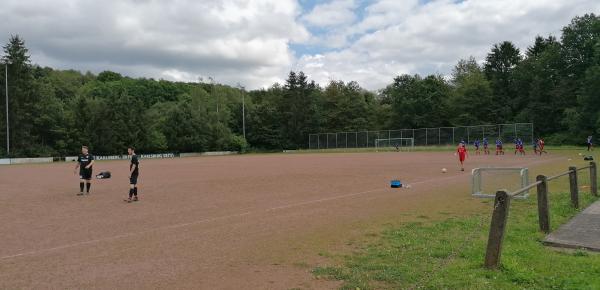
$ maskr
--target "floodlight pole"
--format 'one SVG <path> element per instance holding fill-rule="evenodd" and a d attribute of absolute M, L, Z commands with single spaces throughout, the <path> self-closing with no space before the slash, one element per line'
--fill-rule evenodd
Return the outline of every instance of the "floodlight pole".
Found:
<path fill-rule="evenodd" d="M 9 131 L 10 133 L 9 124 L 9 108 L 8 97 L 9 99 L 8 90 L 8 60 L 5 64 L 5 87 L 6 107 L 6 143 L 7 157 L 11 156 L 10 155 L 10 138 Z"/>
<path fill-rule="evenodd" d="M 245 120 L 245 92 L 243 88 L 242 90 L 242 112 L 243 130 L 243 135 L 244 139 L 246 139 L 246 135 Z"/>
<path fill-rule="evenodd" d="M 218 95 L 215 94 L 215 89 L 216 87 L 214 78 L 209 76 L 209 78 L 211 85 L 211 94 L 212 96 L 217 98 L 216 101 L 216 107 L 217 117 L 218 119 L 219 108 L 219 104 Z"/>
<path fill-rule="evenodd" d="M 241 90 L 242 96 L 242 113 L 243 131 L 243 135 L 244 139 L 246 139 L 246 135 L 245 120 L 245 87 L 241 85 L 238 82 L 238 86 Z M 337 139 L 337 136 L 336 137 Z"/>

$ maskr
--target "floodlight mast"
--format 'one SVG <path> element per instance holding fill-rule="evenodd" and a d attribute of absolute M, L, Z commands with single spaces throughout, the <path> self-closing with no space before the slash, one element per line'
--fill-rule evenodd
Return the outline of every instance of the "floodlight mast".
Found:
<path fill-rule="evenodd" d="M 241 89 L 242 97 L 242 115 L 243 135 L 244 139 L 246 139 L 246 135 L 245 120 L 245 87 L 238 83 L 238 87 Z"/>
<path fill-rule="evenodd" d="M 9 116 L 9 105 L 8 98 L 9 100 L 8 87 L 8 66 L 9 62 L 10 61 L 6 60 L 5 65 L 5 92 L 6 112 L 6 143 L 7 157 L 11 156 L 10 155 L 10 135 Z"/>

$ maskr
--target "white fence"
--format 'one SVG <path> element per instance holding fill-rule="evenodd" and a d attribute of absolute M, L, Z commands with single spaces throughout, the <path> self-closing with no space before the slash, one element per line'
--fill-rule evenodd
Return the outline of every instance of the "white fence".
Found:
<path fill-rule="evenodd" d="M 79 158 L 76 156 L 69 156 L 65 157 L 54 157 L 32 158 L 10 158 L 0 159 L 0 165 L 21 164 L 43 163 L 62 162 L 75 162 Z M 139 158 L 144 159 L 180 158 L 202 156 L 218 156 L 240 154 L 236 151 L 220 151 L 216 152 L 188 153 L 170 153 L 148 154 L 138 154 Z M 95 155 L 96 160 L 122 160 L 129 159 L 129 155 Z"/>
<path fill-rule="evenodd" d="M 0 159 L 0 165 L 19 164 L 23 164 L 44 163 L 51 163 L 55 160 L 54 159 L 53 157 L 46 157 L 42 158 L 10 158 Z"/>

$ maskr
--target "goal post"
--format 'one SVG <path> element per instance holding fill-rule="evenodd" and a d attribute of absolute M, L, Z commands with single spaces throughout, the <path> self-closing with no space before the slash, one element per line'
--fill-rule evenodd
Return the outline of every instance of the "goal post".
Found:
<path fill-rule="evenodd" d="M 414 147 L 414 138 L 382 138 L 378 139 L 375 139 L 375 147 L 377 150 L 390 149 L 394 149 L 400 151 L 400 150 L 405 151 L 411 151 Z"/>
<path fill-rule="evenodd" d="M 476 168 L 472 170 L 472 196 L 477 197 L 490 198 L 494 198 L 496 190 L 505 189 L 510 192 L 518 190 L 529 185 L 529 175 L 528 168 L 516 167 L 488 167 L 484 168 Z M 528 191 L 523 194 L 515 197 L 525 199 L 528 197 Z"/>

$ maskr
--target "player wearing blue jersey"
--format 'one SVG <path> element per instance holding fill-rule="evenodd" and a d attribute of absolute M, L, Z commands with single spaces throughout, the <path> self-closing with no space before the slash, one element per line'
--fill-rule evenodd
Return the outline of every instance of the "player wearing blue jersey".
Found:
<path fill-rule="evenodd" d="M 503 147 L 503 143 L 502 143 L 501 139 L 498 138 L 496 141 L 496 155 L 504 155 Z"/>
<path fill-rule="evenodd" d="M 476 155 L 480 155 L 480 142 L 479 140 L 475 140 L 474 143 L 474 144 Z"/>
<path fill-rule="evenodd" d="M 521 155 L 525 155 L 524 146 L 524 145 L 523 141 L 519 138 L 518 137 L 515 141 L 515 154 L 519 153 Z"/>
<path fill-rule="evenodd" d="M 483 143 L 484 153 L 485 155 L 489 155 L 490 153 L 488 146 L 489 146 L 488 141 L 488 139 L 487 138 L 483 138 Z"/>

